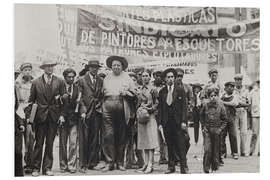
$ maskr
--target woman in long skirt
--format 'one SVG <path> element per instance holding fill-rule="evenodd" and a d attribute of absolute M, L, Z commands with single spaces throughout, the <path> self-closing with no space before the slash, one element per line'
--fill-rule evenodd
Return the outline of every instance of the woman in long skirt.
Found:
<path fill-rule="evenodd" d="M 157 92 L 154 87 L 150 84 L 151 72 L 147 70 L 145 70 L 142 74 L 142 79 L 143 85 L 140 87 L 139 92 L 140 90 L 138 97 L 138 108 L 145 108 L 148 112 L 150 117 L 148 122 L 144 123 L 140 123 L 140 119 L 138 119 L 138 149 L 140 149 L 144 151 L 145 156 L 144 161 L 144 166 L 141 168 L 137 170 L 140 172 L 146 173 L 150 173 L 153 171 L 154 153 L 154 149 L 158 147 L 159 146 L 158 137 L 158 132 L 157 123 L 155 118 L 155 114 L 157 110 Z"/>

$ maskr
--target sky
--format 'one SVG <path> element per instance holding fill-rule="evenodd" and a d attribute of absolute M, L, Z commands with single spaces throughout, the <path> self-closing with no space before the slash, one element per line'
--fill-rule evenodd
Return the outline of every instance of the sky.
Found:
<path fill-rule="evenodd" d="M 54 52 L 59 52 L 58 44 L 57 21 L 57 10 L 55 5 L 35 4 L 36 5 L 28 4 L 16 4 L 14 8 L 15 18 L 15 54 L 22 52 L 32 52 L 38 49 L 43 49 Z"/>

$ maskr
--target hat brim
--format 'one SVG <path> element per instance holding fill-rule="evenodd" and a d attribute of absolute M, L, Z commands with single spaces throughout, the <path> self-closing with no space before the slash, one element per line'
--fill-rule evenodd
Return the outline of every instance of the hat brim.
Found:
<path fill-rule="evenodd" d="M 123 67 L 123 70 L 127 69 L 128 65 L 128 63 L 125 57 L 117 56 L 111 56 L 106 59 L 106 63 L 107 67 L 112 68 L 112 62 L 115 60 L 119 61 L 119 63 L 120 61 Z"/>
<path fill-rule="evenodd" d="M 48 66 L 56 66 L 58 64 L 56 63 L 51 63 L 49 64 L 43 64 L 39 67 L 42 69 L 43 69 Z"/>
<path fill-rule="evenodd" d="M 167 73 L 172 72 L 173 73 L 175 78 L 176 78 L 177 74 L 176 70 L 172 68 L 167 68 L 169 69 L 164 70 L 161 75 L 162 79 L 166 79 L 165 78 L 167 74 Z"/>

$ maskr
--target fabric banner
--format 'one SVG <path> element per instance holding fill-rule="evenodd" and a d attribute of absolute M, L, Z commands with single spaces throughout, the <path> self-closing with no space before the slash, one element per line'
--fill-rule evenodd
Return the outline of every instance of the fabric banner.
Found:
<path fill-rule="evenodd" d="M 166 24 L 166 30 L 162 28 L 164 24 L 161 26 L 157 23 L 144 22 L 132 20 L 129 18 L 122 17 L 117 20 L 103 17 L 82 9 L 78 9 L 78 25 L 76 42 L 78 46 L 93 53 L 116 54 L 130 56 L 138 56 L 158 58 L 178 58 L 182 52 L 206 52 L 210 53 L 217 52 L 229 53 L 232 52 L 247 53 L 259 51 L 259 38 L 250 38 L 246 36 L 259 31 L 260 24 L 259 20 L 243 21 L 225 25 L 212 24 L 206 25 L 199 25 L 190 27 L 189 25 L 182 25 Z"/>

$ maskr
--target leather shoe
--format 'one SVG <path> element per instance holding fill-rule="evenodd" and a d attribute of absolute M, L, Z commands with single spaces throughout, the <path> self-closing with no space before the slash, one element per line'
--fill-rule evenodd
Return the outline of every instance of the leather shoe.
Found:
<path fill-rule="evenodd" d="M 165 174 L 171 174 L 175 172 L 175 169 L 171 168 L 168 168 L 165 172 Z"/>
<path fill-rule="evenodd" d="M 79 169 L 79 172 L 84 173 L 86 173 L 86 169 L 87 168 L 83 167 Z"/>
<path fill-rule="evenodd" d="M 53 172 L 51 170 L 47 170 L 44 174 L 44 175 L 49 176 L 54 176 Z"/>
<path fill-rule="evenodd" d="M 106 173 L 105 172 L 114 170 L 114 166 L 112 165 L 106 165 L 102 170 L 102 172 Z"/>
<path fill-rule="evenodd" d="M 120 165 L 119 166 L 118 164 L 117 169 L 121 171 L 126 171 L 126 168 L 124 166 Z"/>
<path fill-rule="evenodd" d="M 144 172 L 145 174 L 149 174 L 153 172 L 153 167 L 151 166 L 147 166 L 147 168 Z"/>
<path fill-rule="evenodd" d="M 33 177 L 36 177 L 40 175 L 38 171 L 33 171 L 32 174 Z"/>
<path fill-rule="evenodd" d="M 189 172 L 189 168 L 187 167 L 183 168 L 180 169 L 181 174 L 188 174 Z"/>
<path fill-rule="evenodd" d="M 76 169 L 70 169 L 69 172 L 72 173 L 76 173 Z"/>

